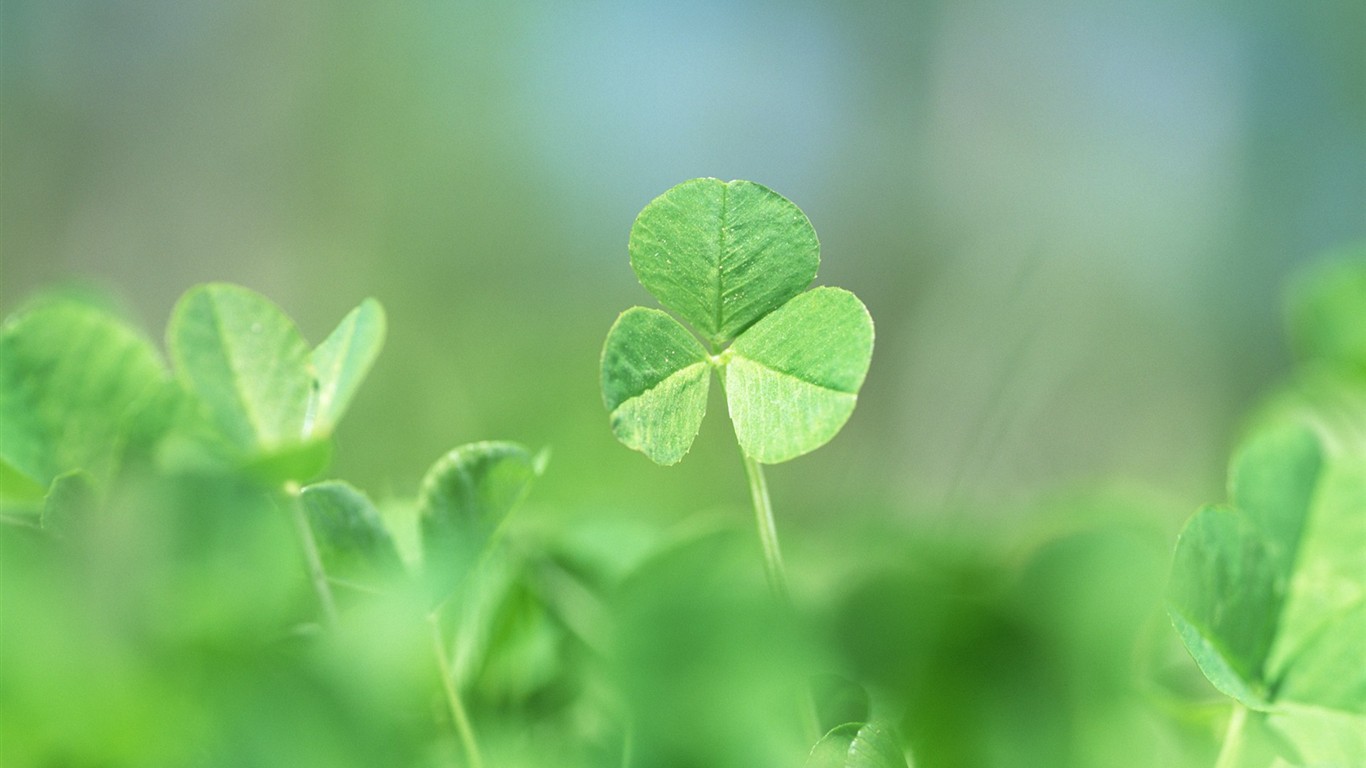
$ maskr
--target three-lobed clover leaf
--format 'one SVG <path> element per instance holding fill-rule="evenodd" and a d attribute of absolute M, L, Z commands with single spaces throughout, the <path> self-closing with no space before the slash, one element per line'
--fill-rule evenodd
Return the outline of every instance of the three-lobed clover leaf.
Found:
<path fill-rule="evenodd" d="M 807 290 L 819 265 L 819 245 L 812 225 L 796 205 L 764 186 L 746 181 L 725 182 L 708 178 L 683 182 L 646 205 L 633 225 L 629 245 L 631 264 L 641 283 L 665 306 L 691 324 L 713 352 L 729 341 L 731 346 L 714 355 L 680 323 L 664 311 L 635 307 L 621 314 L 609 332 L 601 359 L 602 391 L 614 433 L 621 442 L 665 466 L 680 461 L 692 445 L 704 417 L 711 369 L 719 371 L 738 440 L 745 454 L 762 463 L 779 463 L 812 451 L 830 440 L 850 417 L 871 360 L 874 332 L 868 310 L 850 291 L 826 287 Z"/>

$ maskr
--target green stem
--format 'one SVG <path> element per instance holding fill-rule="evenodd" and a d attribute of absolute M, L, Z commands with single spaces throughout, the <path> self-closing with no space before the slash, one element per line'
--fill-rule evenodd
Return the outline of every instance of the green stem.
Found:
<path fill-rule="evenodd" d="M 766 574 L 771 588 L 785 610 L 792 612 L 793 608 L 770 499 L 762 465 L 741 450 L 755 513 L 759 537 L 764 551 Z M 802 693 L 799 708 L 804 727 L 812 744 L 818 741 L 821 735 L 818 715 L 813 693 L 808 685 Z"/>
<path fill-rule="evenodd" d="M 1226 730 L 1221 750 L 1215 764 L 1215 768 L 1235 768 L 1239 763 L 1242 750 L 1243 732 L 1248 713 L 1248 709 L 1240 703 L 1234 702 L 1233 711 Z"/>
<path fill-rule="evenodd" d="M 761 464 L 751 457 L 742 453 L 756 518 L 757 529 L 764 553 L 766 572 L 770 585 L 774 592 L 785 605 L 790 605 L 790 596 L 774 518 L 766 482 Z"/>
<path fill-rule="evenodd" d="M 311 527 L 306 517 L 297 486 L 291 485 L 286 491 L 297 534 L 300 540 L 311 581 L 321 606 L 325 625 L 331 628 L 337 625 L 337 612 L 332 592 Z"/>
<path fill-rule="evenodd" d="M 433 612 L 427 616 L 432 629 L 433 648 L 449 709 L 470 768 L 484 768 L 484 762 L 469 718 L 455 685 L 454 678 L 447 657 L 445 643 L 443 638 L 437 613 Z"/>

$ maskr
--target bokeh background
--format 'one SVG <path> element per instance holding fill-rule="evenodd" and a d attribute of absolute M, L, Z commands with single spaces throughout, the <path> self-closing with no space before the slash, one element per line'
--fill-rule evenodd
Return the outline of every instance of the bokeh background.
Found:
<path fill-rule="evenodd" d="M 1366 4 L 1351 0 L 1312 3 L 1137 0 L 1130 2 L 630 2 L 466 1 L 394 3 L 5 0 L 0 13 L 0 312 L 9 313 L 42 287 L 76 283 L 110 293 L 148 334 L 158 338 L 178 294 L 197 281 L 232 280 L 269 295 L 317 342 L 363 296 L 377 296 L 390 316 L 387 347 L 339 433 L 334 471 L 380 500 L 411 497 L 426 467 L 453 444 L 499 437 L 552 448 L 553 462 L 532 503 L 549 528 L 608 518 L 658 529 L 706 511 L 746 521 L 744 476 L 718 399 L 688 460 L 665 471 L 611 438 L 597 384 L 600 344 L 618 311 L 653 301 L 630 273 L 625 240 L 636 212 L 672 184 L 698 176 L 753 179 L 777 190 L 806 210 L 823 242 L 819 283 L 848 287 L 867 303 L 878 326 L 874 363 L 853 419 L 828 447 L 769 472 L 799 592 L 820 597 L 855 562 L 948 562 L 838 593 L 856 626 L 860 595 L 902 595 L 919 610 L 903 630 L 941 626 L 926 648 L 1016 648 L 999 615 L 923 603 L 924 593 L 975 595 L 973 562 L 937 545 L 912 553 L 898 537 L 869 555 L 877 530 L 912 527 L 938 537 L 999 535 L 984 557 L 995 567 L 1037 544 L 1046 550 L 994 604 L 1064 608 L 1094 651 L 1117 625 L 1105 598 L 1147 578 L 1127 617 L 1153 606 L 1172 535 L 1197 504 L 1223 498 L 1224 465 L 1250 408 L 1289 373 L 1281 300 L 1288 277 L 1327 250 L 1366 236 Z M 1044 533 L 1096 515 L 1151 526 L 1061 545 Z M 946 675 L 936 697 L 961 682 L 931 653 L 926 672 Z M 1009 699 L 996 671 L 973 669 L 985 689 Z M 1082 595 L 1074 575 L 1105 573 Z M 880 649 L 857 649 L 874 674 Z M 855 646 L 886 628 L 851 634 Z"/>

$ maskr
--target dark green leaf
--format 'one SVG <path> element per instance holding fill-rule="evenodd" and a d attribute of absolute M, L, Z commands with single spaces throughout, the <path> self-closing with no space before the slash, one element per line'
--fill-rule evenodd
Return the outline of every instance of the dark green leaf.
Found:
<path fill-rule="evenodd" d="M 521 445 L 505 442 L 482 442 L 456 448 L 434 464 L 423 480 L 419 498 L 420 526 L 425 564 L 434 599 L 442 599 L 458 586 L 474 567 L 511 509 L 525 496 L 537 471 L 537 459 Z"/>
<path fill-rule="evenodd" d="M 876 723 L 850 723 L 838 727 L 829 732 L 813 749 L 805 764 L 805 768 L 907 768 L 907 761 L 896 738 L 883 725 Z"/>
<path fill-rule="evenodd" d="M 367 497 L 347 483 L 340 481 L 327 481 L 302 488 L 300 496 L 308 521 L 314 532 L 325 571 L 331 577 L 370 586 L 381 585 L 403 571 L 396 547 L 378 512 Z"/>
<path fill-rule="evenodd" d="M 728 352 L 732 355 L 725 370 L 725 386 L 730 414 L 742 449 L 756 460 L 767 463 L 784 462 L 822 446 L 837 433 L 851 414 L 871 360 L 874 334 L 872 320 L 863 304 L 850 292 L 826 286 L 803 293 L 759 321 L 737 339 Z"/>
<path fill-rule="evenodd" d="M 696 436 L 705 413 L 710 374 L 708 355 L 699 342 L 675 320 L 662 311 L 637 307 L 623 313 L 610 330 L 602 353 L 601 378 L 604 402 L 610 413 L 613 432 L 622 443 L 644 453 L 657 463 L 667 465 L 676 463 L 686 454 Z"/>
<path fill-rule="evenodd" d="M 310 361 L 317 381 L 304 431 L 311 435 L 326 435 L 332 432 L 377 357 L 384 342 L 386 321 L 381 305 L 373 299 L 367 299 L 346 316 L 337 327 L 310 355 Z"/>
<path fill-rule="evenodd" d="M 130 434 L 137 433 L 151 406 L 167 387 L 166 374 L 158 354 L 143 337 L 106 312 L 73 300 L 47 300 L 8 320 L 0 334 L 0 489 L 7 499 L 19 496 L 32 500 L 43 492 L 57 475 L 72 469 L 86 469 L 99 479 L 113 470 Z"/>
<path fill-rule="evenodd" d="M 727 341 L 807 287 L 814 278 L 819 264 L 819 246 L 813 226 L 797 206 L 766 187 L 747 181 L 724 182 L 706 177 L 679 184 L 648 204 L 637 217 L 630 234 L 629 248 L 632 265 L 641 283 L 664 305 L 691 323 L 703 337 L 715 344 Z"/>

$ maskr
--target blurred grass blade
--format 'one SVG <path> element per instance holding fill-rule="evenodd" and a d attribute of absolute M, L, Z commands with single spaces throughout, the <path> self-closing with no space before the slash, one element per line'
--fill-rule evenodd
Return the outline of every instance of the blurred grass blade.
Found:
<path fill-rule="evenodd" d="M 310 355 L 310 361 L 316 380 L 304 431 L 308 435 L 327 435 L 333 431 L 377 357 L 383 345 L 386 331 L 386 319 L 381 305 L 375 299 L 366 299 L 346 316 L 337 327 Z"/>

